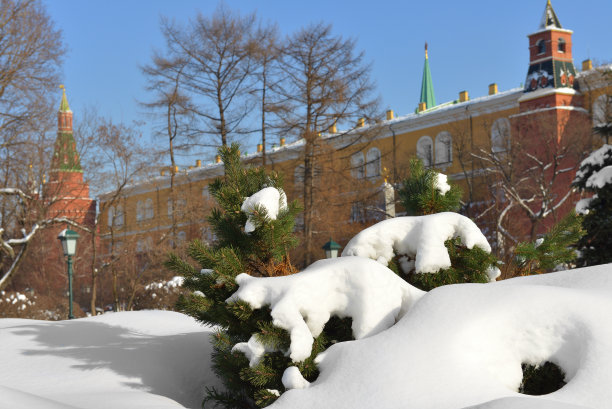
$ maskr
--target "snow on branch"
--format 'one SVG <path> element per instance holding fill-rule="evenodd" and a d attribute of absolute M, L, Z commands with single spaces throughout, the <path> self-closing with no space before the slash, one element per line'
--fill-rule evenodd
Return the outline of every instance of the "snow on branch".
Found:
<path fill-rule="evenodd" d="M 351 317 L 353 334 L 358 339 L 374 335 L 394 325 L 408 310 L 423 293 L 400 278 L 389 269 L 372 260 L 358 257 L 345 257 L 317 261 L 301 272 L 290 276 L 274 277 L 253 277 L 243 273 L 235 278 L 240 288 L 225 302 L 245 301 L 253 308 L 260 308 L 266 305 L 270 306 L 274 325 L 289 331 L 291 341 L 289 355 L 294 362 L 303 361 L 311 355 L 313 340 L 321 333 L 330 316 Z M 249 341 L 237 344 L 234 349 L 243 352 L 249 358 L 251 366 L 257 365 L 264 353 L 269 351 L 268 347 L 261 344 L 255 334 Z"/>
<path fill-rule="evenodd" d="M 287 209 L 287 199 L 283 190 L 272 187 L 267 187 L 245 199 L 240 209 L 247 214 L 248 218 L 245 227 L 245 233 L 252 233 L 256 228 L 256 219 L 255 217 L 259 209 L 264 209 L 268 218 L 275 220 L 278 216 L 279 212 Z"/>
<path fill-rule="evenodd" d="M 444 244 L 446 240 L 459 237 L 464 245 L 470 249 L 476 246 L 490 253 L 491 248 L 487 240 L 475 223 L 468 218 L 459 214 L 450 212 L 444 212 L 431 215 L 411 217 L 400 217 L 383 221 L 362 231 L 350 240 L 341 256 L 353 256 L 366 257 L 377 261 L 386 266 L 391 259 L 397 254 L 404 254 L 415 258 L 415 272 L 420 273 L 434 273 L 441 269 L 449 268 L 451 264 L 450 257 Z"/>

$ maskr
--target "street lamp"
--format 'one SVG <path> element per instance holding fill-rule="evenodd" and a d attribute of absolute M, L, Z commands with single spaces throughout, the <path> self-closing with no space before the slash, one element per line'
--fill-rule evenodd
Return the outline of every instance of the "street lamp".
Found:
<path fill-rule="evenodd" d="M 66 228 L 57 236 L 60 241 L 63 249 L 64 255 L 67 259 L 68 270 L 69 292 L 69 314 L 68 318 L 73 320 L 73 301 L 72 278 L 73 273 L 72 264 L 72 258 L 76 252 L 76 242 L 79 237 L 78 233 L 72 230 Z"/>
<path fill-rule="evenodd" d="M 343 247 L 337 243 L 330 237 L 330 241 L 326 243 L 322 246 L 322 249 L 325 250 L 326 258 L 336 258 L 338 255 L 338 251 Z"/>

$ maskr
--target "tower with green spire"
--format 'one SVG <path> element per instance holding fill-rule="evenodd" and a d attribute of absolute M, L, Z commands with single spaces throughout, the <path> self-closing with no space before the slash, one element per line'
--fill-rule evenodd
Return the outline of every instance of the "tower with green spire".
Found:
<path fill-rule="evenodd" d="M 58 129 L 57 138 L 54 146 L 54 150 L 51 167 L 51 181 L 55 174 L 56 178 L 58 172 L 82 172 L 79 155 L 76 149 L 76 143 L 73 134 L 73 115 L 68 103 L 65 88 L 62 84 L 60 87 L 63 92 L 58 113 Z"/>
<path fill-rule="evenodd" d="M 425 42 L 425 58 L 422 81 L 421 92 L 418 110 L 419 112 L 428 109 L 433 108 L 436 104 L 434 92 L 432 79 L 430 70 L 428 58 L 428 46 Z"/>

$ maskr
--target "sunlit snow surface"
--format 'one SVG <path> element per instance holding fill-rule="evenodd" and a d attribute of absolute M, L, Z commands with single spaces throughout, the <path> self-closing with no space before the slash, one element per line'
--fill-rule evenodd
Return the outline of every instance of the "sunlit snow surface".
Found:
<path fill-rule="evenodd" d="M 423 296 L 395 326 L 372 337 L 332 346 L 320 361 L 321 375 L 308 388 L 291 390 L 281 396 L 273 408 L 395 408 L 434 409 L 474 407 L 491 409 L 548 408 L 612 408 L 612 287 L 612 264 L 504 281 L 491 284 L 463 284 L 438 288 Z M 567 374 L 567 385 L 558 391 L 542 397 L 531 397 L 515 393 L 522 377 L 521 362 L 537 363 L 547 360 L 558 363 Z"/>
<path fill-rule="evenodd" d="M 93 409 L 133 409 L 200 408 L 204 386 L 219 385 L 210 368 L 210 354 L 212 350 L 209 340 L 210 328 L 204 327 L 189 317 L 178 313 L 162 311 L 142 311 L 105 314 L 99 317 L 56 322 L 15 319 L 0 319 L 0 409 L 32 408 L 41 409 L 68 408 Z"/>
<path fill-rule="evenodd" d="M 305 388 L 289 390 L 281 396 L 271 409 L 327 408 L 436 409 L 454 408 L 511 409 L 601 409 L 612 408 L 612 264 L 486 284 L 463 284 L 438 288 L 420 297 L 394 326 L 369 337 L 333 346 L 320 359 L 321 376 Z M 210 330 L 177 313 L 156 311 L 108 314 L 97 318 L 57 322 L 48 322 L 8 319 L 0 320 L 0 408 L 120 408 L 199 408 L 204 387 L 217 383 L 210 370 Z M 538 362 L 551 359 L 567 372 L 567 386 L 549 395 L 534 398 L 515 392 L 521 378 L 520 362 Z M 298 387 L 295 375 L 288 372 L 287 386 Z"/>

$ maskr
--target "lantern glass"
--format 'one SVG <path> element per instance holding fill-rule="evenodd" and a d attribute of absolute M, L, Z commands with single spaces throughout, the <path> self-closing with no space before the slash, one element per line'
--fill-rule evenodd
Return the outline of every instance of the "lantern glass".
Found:
<path fill-rule="evenodd" d="M 76 243 L 79 236 L 76 232 L 68 229 L 64 229 L 59 235 L 58 238 L 61 242 L 63 250 L 65 256 L 74 256 L 76 252 Z"/>

